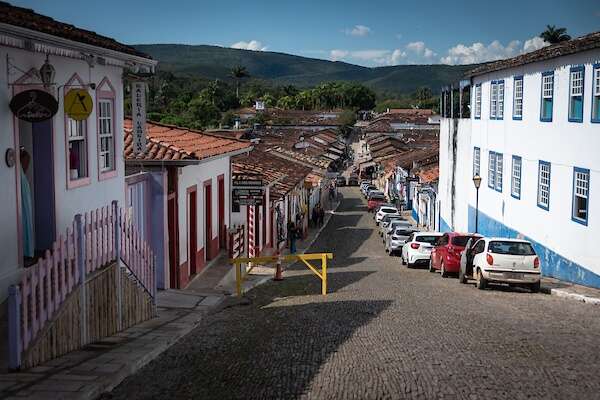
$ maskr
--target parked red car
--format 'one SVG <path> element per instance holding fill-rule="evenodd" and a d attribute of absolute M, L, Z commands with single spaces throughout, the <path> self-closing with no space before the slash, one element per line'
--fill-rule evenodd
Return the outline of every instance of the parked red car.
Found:
<path fill-rule="evenodd" d="M 367 206 L 368 204 L 368 211 L 371 212 L 375 210 L 379 205 L 385 203 L 386 201 L 385 197 L 383 194 L 375 193 L 369 196 Z"/>
<path fill-rule="evenodd" d="M 479 234 L 450 232 L 441 236 L 434 247 L 431 252 L 429 271 L 433 272 L 440 269 L 442 277 L 447 277 L 449 273 L 458 273 L 460 269 L 460 265 L 461 255 L 469 239 L 474 238 L 482 238 Z"/>

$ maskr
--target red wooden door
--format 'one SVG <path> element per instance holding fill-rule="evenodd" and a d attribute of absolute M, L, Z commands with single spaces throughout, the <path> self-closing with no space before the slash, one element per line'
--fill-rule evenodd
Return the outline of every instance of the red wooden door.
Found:
<path fill-rule="evenodd" d="M 218 231 L 219 239 L 219 244 L 221 249 L 224 249 L 226 246 L 226 237 L 225 214 L 225 190 L 224 177 L 220 176 L 218 180 L 218 221 L 219 233 Z"/>
<path fill-rule="evenodd" d="M 205 200 L 205 248 L 206 260 L 211 260 L 214 255 L 212 251 L 212 193 L 212 187 L 210 183 L 205 183 Z"/>
<path fill-rule="evenodd" d="M 168 195 L 168 239 L 169 243 L 168 247 L 169 253 L 169 266 L 170 288 L 179 288 L 179 243 L 178 239 L 177 197 L 175 192 Z"/>
<path fill-rule="evenodd" d="M 188 189 L 188 238 L 189 242 L 188 247 L 188 256 L 189 272 L 191 276 L 197 273 L 197 228 L 197 192 L 195 187 L 192 189 Z"/>

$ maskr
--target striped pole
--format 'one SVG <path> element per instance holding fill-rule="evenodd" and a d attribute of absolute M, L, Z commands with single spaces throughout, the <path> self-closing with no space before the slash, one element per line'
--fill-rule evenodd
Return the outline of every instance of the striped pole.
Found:
<path fill-rule="evenodd" d="M 252 205 L 248 205 L 248 257 L 250 258 L 255 257 L 255 240 L 254 236 L 255 228 L 255 207 Z"/>

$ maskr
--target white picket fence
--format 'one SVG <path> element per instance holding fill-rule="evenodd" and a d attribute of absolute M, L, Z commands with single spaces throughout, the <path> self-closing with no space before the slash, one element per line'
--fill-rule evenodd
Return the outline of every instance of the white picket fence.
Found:
<path fill-rule="evenodd" d="M 21 356 L 37 338 L 40 333 L 59 311 L 66 298 L 98 270 L 119 260 L 130 276 L 154 299 L 155 295 L 155 258 L 149 245 L 142 239 L 130 220 L 127 213 L 114 202 L 110 205 L 75 217 L 73 224 L 33 266 L 27 268 L 20 283 L 9 287 L 9 368 L 18 370 L 21 365 Z M 82 345 L 86 344 L 85 335 L 82 335 Z M 82 319 L 95 317 L 82 315 Z M 82 320 L 78 322 L 81 326 L 85 325 Z"/>

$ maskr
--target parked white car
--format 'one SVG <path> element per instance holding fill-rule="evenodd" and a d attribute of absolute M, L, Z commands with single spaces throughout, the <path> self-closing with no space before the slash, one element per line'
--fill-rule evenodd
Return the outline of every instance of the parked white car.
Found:
<path fill-rule="evenodd" d="M 541 280 L 540 260 L 530 242 L 525 240 L 502 238 L 481 238 L 473 244 L 468 243 L 461 257 L 461 264 L 459 274 L 459 281 L 464 284 L 468 278 L 475 278 L 478 289 L 485 289 L 489 283 L 507 283 L 513 285 L 529 287 L 532 292 L 539 292 Z"/>
<path fill-rule="evenodd" d="M 391 256 L 395 255 L 401 252 L 403 247 L 408 239 L 415 231 L 412 227 L 408 227 L 400 225 L 391 232 L 385 235 L 385 251 Z"/>
<path fill-rule="evenodd" d="M 396 208 L 392 207 L 381 207 L 377 213 L 375 215 L 375 220 L 376 224 L 379 224 L 384 216 L 391 214 L 398 214 L 398 210 Z"/>
<path fill-rule="evenodd" d="M 443 234 L 439 232 L 415 232 L 407 239 L 406 243 L 402 248 L 402 264 L 411 268 L 417 265 L 428 265 L 432 249 L 438 240 Z"/>
<path fill-rule="evenodd" d="M 390 219 L 388 223 L 382 222 L 379 230 L 380 235 L 382 238 L 383 243 L 385 244 L 386 236 L 392 233 L 395 229 L 399 228 L 403 228 L 408 229 L 413 228 L 412 224 L 408 221 L 402 218 L 396 218 L 389 216 Z"/>

